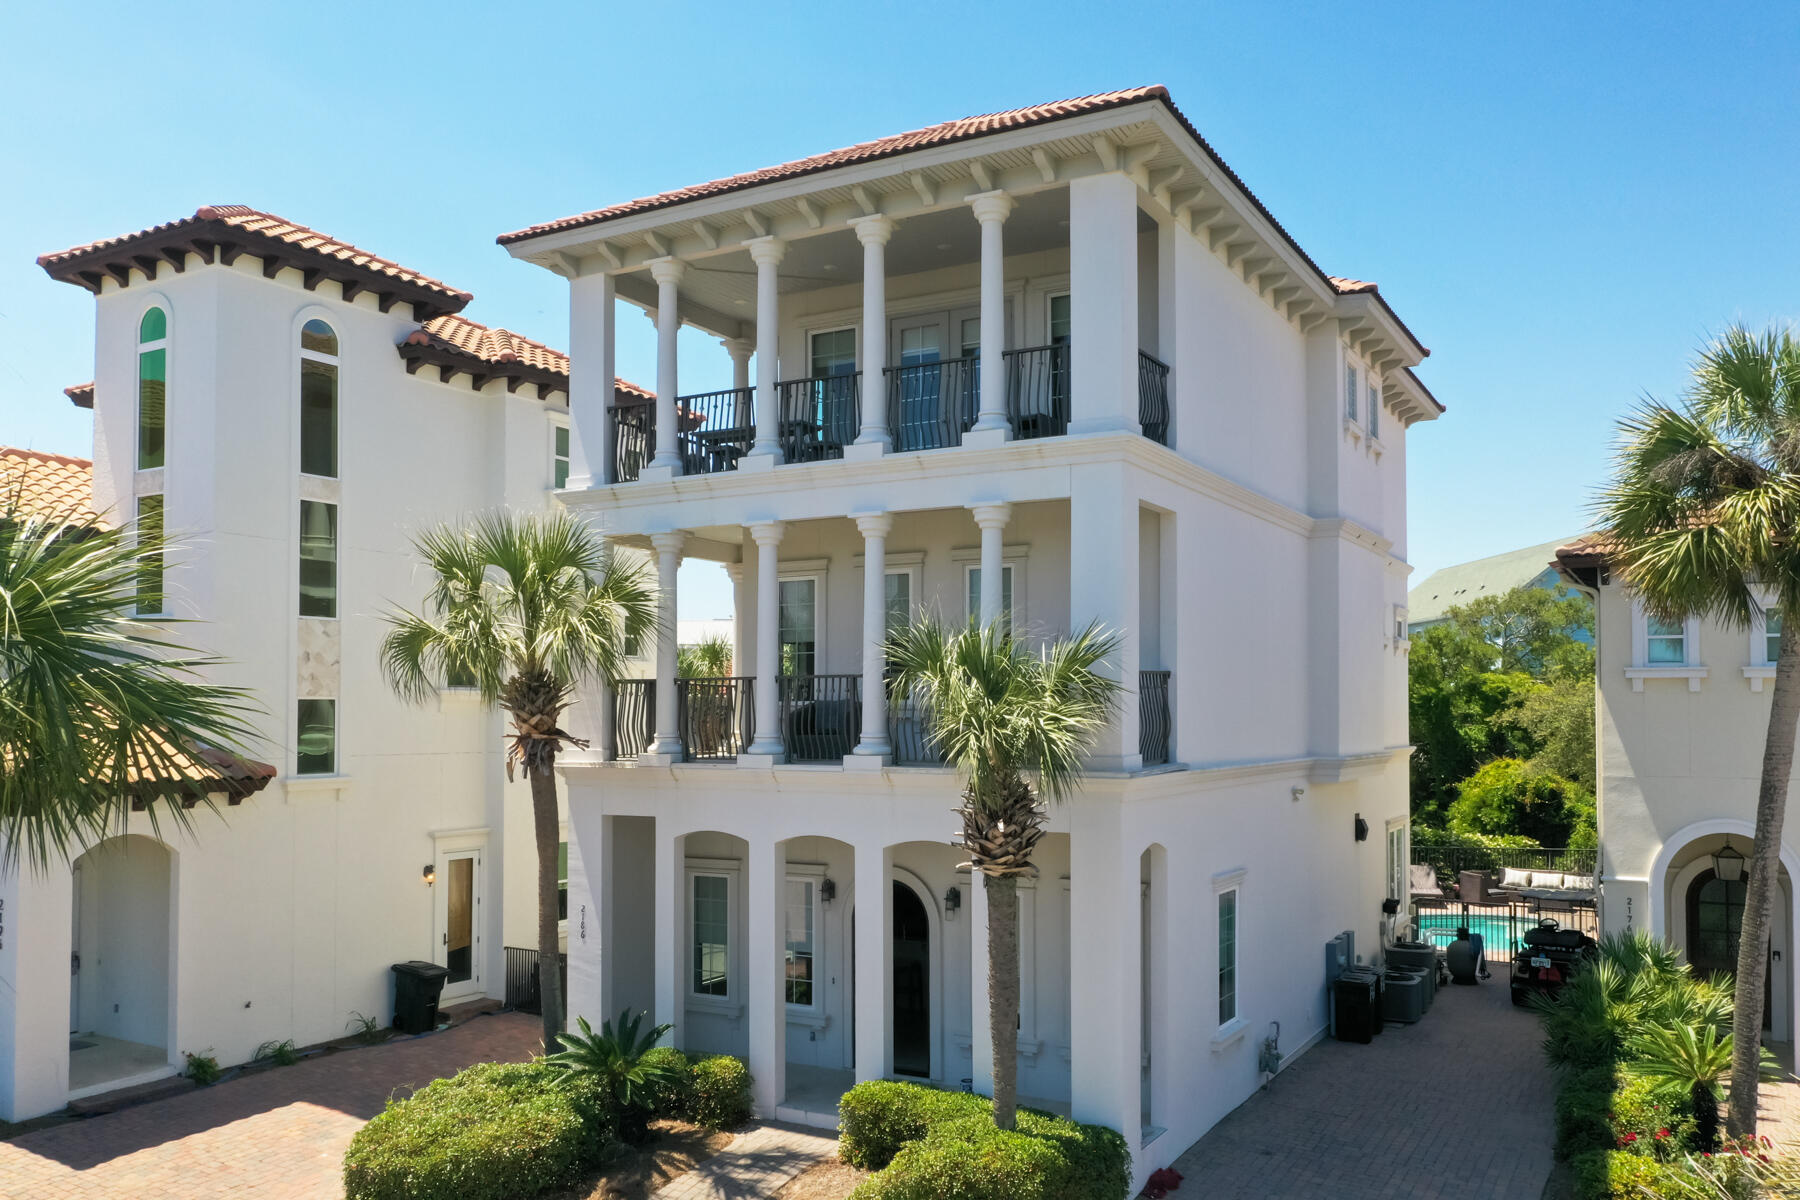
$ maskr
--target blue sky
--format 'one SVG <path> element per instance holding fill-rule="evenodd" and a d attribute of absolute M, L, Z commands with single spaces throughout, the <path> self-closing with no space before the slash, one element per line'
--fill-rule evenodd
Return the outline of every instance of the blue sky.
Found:
<path fill-rule="evenodd" d="M 206 203 L 248 203 L 312 225 L 476 293 L 468 315 L 566 346 L 565 284 L 504 254 L 493 237 L 523 225 L 964 115 L 1157 81 L 1326 270 L 1373 280 L 1433 352 L 1419 373 L 1451 411 L 1410 438 L 1411 555 L 1418 572 L 1576 532 L 1605 469 L 1614 418 L 1643 394 L 1673 395 L 1695 345 L 1726 322 L 1789 320 L 1800 308 L 1800 6 L 1656 4 L 1147 4 L 1113 8 L 1045 1 L 1027 5 L 339 5 L 273 6 L 9 5 L 0 17 L 1 73 L 0 303 L 0 442 L 86 455 L 91 428 L 59 389 L 92 376 L 92 299 L 36 270 L 37 253 L 166 221 Z M 728 385 L 725 354 L 699 336 L 683 347 L 683 384 Z M 623 322 L 620 373 L 651 382 L 655 349 L 648 321 Z M 730 601 L 716 579 L 685 596 L 684 616 L 722 616 Z"/>

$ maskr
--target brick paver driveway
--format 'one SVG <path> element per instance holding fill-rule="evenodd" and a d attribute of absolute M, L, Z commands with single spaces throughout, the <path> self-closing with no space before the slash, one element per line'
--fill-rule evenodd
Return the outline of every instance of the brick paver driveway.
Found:
<path fill-rule="evenodd" d="M 226 1197 L 338 1200 L 341 1195 L 341 1158 L 353 1133 L 398 1090 L 412 1089 L 481 1061 L 520 1061 L 536 1055 L 542 1030 L 536 1017 L 510 1013 L 480 1017 L 436 1035 L 329 1055 L 106 1115 L 40 1130 L 0 1145 L 0 1197 L 40 1200 L 99 1197 L 135 1200 L 207 1200 Z"/>
<path fill-rule="evenodd" d="M 1552 1165 L 1554 1075 L 1542 1059 L 1538 1018 L 1511 1005 L 1503 962 L 1492 981 L 1475 987 L 1442 987 L 1426 1019 L 1414 1026 L 1390 1026 L 1368 1046 L 1327 1041 L 1317 1045 L 1184 1153 L 1174 1165 L 1185 1177 L 1177 1196 L 1256 1200 L 1398 1200 L 1442 1197 L 1460 1200 L 1539 1200 Z"/>

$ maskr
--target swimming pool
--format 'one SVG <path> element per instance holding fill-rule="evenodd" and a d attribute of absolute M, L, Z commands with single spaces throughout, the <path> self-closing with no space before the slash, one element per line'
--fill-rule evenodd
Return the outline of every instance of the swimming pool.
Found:
<path fill-rule="evenodd" d="M 1466 917 L 1454 912 L 1428 912 L 1418 914 L 1417 920 L 1421 940 L 1440 947 L 1455 939 L 1458 928 L 1466 926 L 1472 934 L 1480 934 L 1483 939 L 1484 958 L 1510 958 L 1517 948 L 1517 939 L 1537 924 L 1538 918 L 1533 914 L 1521 913 L 1516 916 L 1481 914 L 1471 914 Z"/>

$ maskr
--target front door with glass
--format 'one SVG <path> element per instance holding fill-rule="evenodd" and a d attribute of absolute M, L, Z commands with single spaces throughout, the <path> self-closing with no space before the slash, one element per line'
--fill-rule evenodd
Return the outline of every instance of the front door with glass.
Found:
<path fill-rule="evenodd" d="M 481 907 L 481 854 L 477 849 L 440 854 L 437 864 L 436 896 L 438 943 L 436 961 L 448 969 L 441 998 L 448 999 L 480 993 L 483 989 L 481 956 L 482 940 L 479 915 Z"/>

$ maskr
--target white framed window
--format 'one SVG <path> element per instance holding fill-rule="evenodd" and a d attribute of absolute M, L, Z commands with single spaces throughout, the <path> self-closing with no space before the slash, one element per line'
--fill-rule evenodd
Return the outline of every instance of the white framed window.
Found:
<path fill-rule="evenodd" d="M 323 478 L 338 478 L 339 339 L 328 322 L 315 318 L 305 322 L 300 333 L 300 469 L 302 474 Z"/>
<path fill-rule="evenodd" d="M 1054 293 L 1047 297 L 1047 337 L 1049 345 L 1065 345 L 1070 343 L 1072 334 L 1071 298 L 1069 293 Z"/>
<path fill-rule="evenodd" d="M 571 433 L 569 425 L 560 421 L 551 421 L 551 468 L 552 486 L 556 489 L 566 488 L 570 472 L 571 452 Z"/>
<path fill-rule="evenodd" d="M 1238 908 L 1241 888 L 1234 886 L 1219 891 L 1216 896 L 1218 932 L 1218 1025 L 1223 1028 L 1238 1017 Z"/>
<path fill-rule="evenodd" d="M 136 615 L 159 615 L 166 612 L 165 565 L 162 547 L 165 533 L 165 514 L 164 497 L 158 493 L 136 496 L 136 530 L 140 545 L 156 547 L 142 552 L 138 558 L 135 609 Z"/>
<path fill-rule="evenodd" d="M 1010 628 L 1015 626 L 1015 581 L 1016 573 L 1014 564 L 1002 562 L 1002 573 L 1000 610 L 1002 618 Z M 981 567 L 977 564 L 965 565 L 966 618 L 978 621 L 981 609 Z"/>
<path fill-rule="evenodd" d="M 1387 822 L 1386 837 L 1388 896 L 1401 901 L 1403 911 L 1409 898 L 1408 879 L 1408 860 L 1406 848 L 1407 826 L 1404 817 Z"/>
<path fill-rule="evenodd" d="M 1691 691 L 1697 691 L 1708 672 L 1700 661 L 1699 630 L 1698 617 L 1690 616 L 1683 620 L 1670 621 L 1657 618 L 1646 610 L 1640 598 L 1634 598 L 1632 605 L 1632 665 L 1625 668 L 1625 675 L 1633 682 L 1633 691 L 1642 691 L 1646 679 L 1682 678 L 1687 680 Z"/>
<path fill-rule="evenodd" d="M 1354 364 L 1347 362 L 1345 368 L 1345 392 L 1346 400 L 1345 415 L 1347 420 L 1354 422 L 1358 420 L 1358 394 L 1360 378 L 1359 368 Z"/>
<path fill-rule="evenodd" d="M 783 570 L 778 581 L 778 658 L 780 675 L 794 677 L 815 675 L 819 664 L 820 632 L 823 627 L 822 612 L 823 574 Z"/>
<path fill-rule="evenodd" d="M 1742 670 L 1752 692 L 1762 692 L 1765 681 L 1774 678 L 1783 630 L 1782 613 L 1776 608 L 1777 598 L 1772 591 L 1759 588 L 1753 590 L 1754 605 L 1749 626 L 1749 642 L 1747 664 Z"/>
<path fill-rule="evenodd" d="M 334 698 L 302 698 L 297 703 L 295 774 L 300 775 L 331 775 L 337 773 L 336 741 L 337 715 Z"/>
<path fill-rule="evenodd" d="M 1381 406 L 1379 390 L 1376 381 L 1371 377 L 1366 388 L 1367 428 L 1369 435 L 1372 439 L 1379 437 Z"/>
<path fill-rule="evenodd" d="M 338 505 L 317 500 L 301 499 L 300 504 L 298 614 L 303 617 L 333 618 L 337 617 L 338 581 Z"/>
<path fill-rule="evenodd" d="M 737 940 L 741 864 L 731 860 L 688 859 L 686 869 L 687 944 L 686 989 L 690 1006 L 736 1010 L 741 995 L 740 956 Z"/>
<path fill-rule="evenodd" d="M 857 369 L 857 330 L 855 326 L 809 332 L 810 373 L 814 377 L 829 377 L 853 374 Z"/>
<path fill-rule="evenodd" d="M 784 994 L 787 1007 L 814 1010 L 822 1005 L 821 982 L 824 976 L 820 886 L 825 876 L 825 867 L 790 864 L 784 883 Z"/>
<path fill-rule="evenodd" d="M 168 321 L 165 309 L 151 306 L 144 313 L 139 322 L 136 470 L 159 469 L 165 465 L 167 406 Z"/>
<path fill-rule="evenodd" d="M 1686 665 L 1688 661 L 1686 625 L 1680 621 L 1671 621 L 1647 612 L 1646 617 L 1646 648 L 1645 665 L 1654 666 Z"/>

